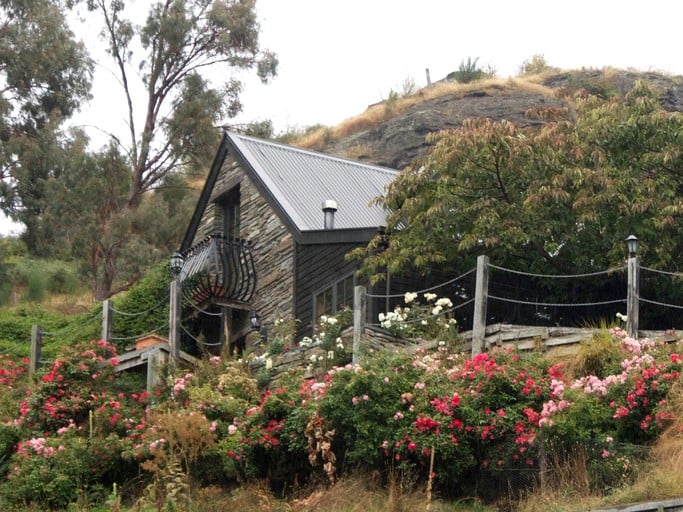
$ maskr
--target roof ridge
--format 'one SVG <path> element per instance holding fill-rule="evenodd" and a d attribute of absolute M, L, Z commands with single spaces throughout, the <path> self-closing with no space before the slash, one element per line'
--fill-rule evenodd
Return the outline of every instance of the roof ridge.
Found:
<path fill-rule="evenodd" d="M 283 150 L 303 154 L 324 160 L 332 160 L 350 164 L 355 166 L 369 168 L 376 171 L 386 172 L 393 175 L 397 175 L 400 171 L 389 167 L 373 164 L 358 161 L 333 155 L 326 154 L 319 151 L 311 150 L 289 145 L 278 141 L 268 140 L 235 132 L 227 132 L 232 137 L 236 137 L 242 139 L 247 139 L 257 144 L 261 144 L 271 146 L 276 146 Z"/>

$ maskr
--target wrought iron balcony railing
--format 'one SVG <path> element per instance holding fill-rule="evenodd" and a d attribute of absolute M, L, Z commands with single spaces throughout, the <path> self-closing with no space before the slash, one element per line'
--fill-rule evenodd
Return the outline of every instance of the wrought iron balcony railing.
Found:
<path fill-rule="evenodd" d="M 180 277 L 184 297 L 196 304 L 202 303 L 212 298 L 243 302 L 249 302 L 254 292 L 256 284 L 256 275 L 251 244 L 243 239 L 228 239 L 218 234 L 214 234 L 187 250 Z"/>

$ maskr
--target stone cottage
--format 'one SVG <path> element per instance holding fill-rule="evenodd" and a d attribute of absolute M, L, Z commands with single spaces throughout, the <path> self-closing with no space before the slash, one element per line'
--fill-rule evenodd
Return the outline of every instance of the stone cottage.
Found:
<path fill-rule="evenodd" d="M 344 306 L 352 307 L 354 286 L 359 283 L 356 274 L 358 263 L 344 258 L 350 250 L 367 244 L 385 224 L 385 211 L 379 206 L 371 204 L 397 175 L 397 171 L 296 148 L 235 133 L 225 132 L 180 248 L 184 261 L 180 276 L 185 303 L 193 304 L 196 314 L 191 328 L 194 336 L 202 336 L 216 344 L 240 348 L 255 322 L 271 327 L 277 319 L 297 319 L 301 335 L 309 332 L 322 314 L 334 314 Z M 376 306 L 369 304 L 368 315 L 376 315 Z"/>

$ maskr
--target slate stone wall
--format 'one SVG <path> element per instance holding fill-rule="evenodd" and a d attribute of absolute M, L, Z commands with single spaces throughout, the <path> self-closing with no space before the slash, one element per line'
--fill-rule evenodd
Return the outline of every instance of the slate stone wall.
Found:
<path fill-rule="evenodd" d="M 251 181 L 236 162 L 228 155 L 220 173 L 196 235 L 194 244 L 213 233 L 221 233 L 223 227 L 222 210 L 219 204 L 220 198 L 236 186 L 240 187 L 240 237 L 251 242 L 257 278 L 256 289 L 251 302 L 247 307 L 258 312 L 262 318 L 263 326 L 269 329 L 277 318 L 293 318 L 293 308 L 294 280 L 294 241 L 292 236 Z"/>

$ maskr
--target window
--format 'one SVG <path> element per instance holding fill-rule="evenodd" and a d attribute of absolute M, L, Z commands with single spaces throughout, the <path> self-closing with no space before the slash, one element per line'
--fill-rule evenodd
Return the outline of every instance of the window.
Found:
<path fill-rule="evenodd" d="M 223 224 L 222 228 L 223 234 L 227 239 L 232 240 L 239 238 L 240 232 L 240 192 L 239 185 L 229 190 L 222 198 L 220 202 L 222 210 Z"/>
<path fill-rule="evenodd" d="M 322 315 L 334 315 L 345 307 L 353 308 L 354 292 L 354 276 L 352 274 L 315 294 L 314 299 L 314 317 L 317 321 Z"/>

